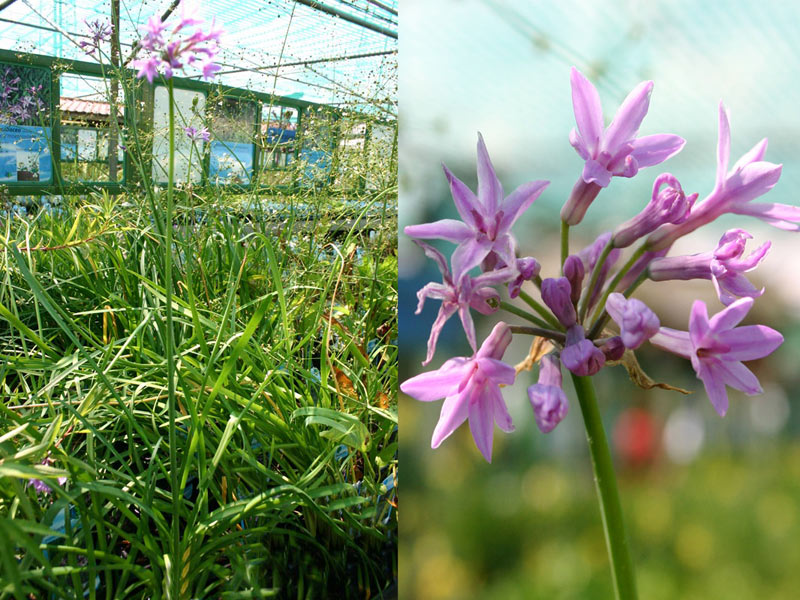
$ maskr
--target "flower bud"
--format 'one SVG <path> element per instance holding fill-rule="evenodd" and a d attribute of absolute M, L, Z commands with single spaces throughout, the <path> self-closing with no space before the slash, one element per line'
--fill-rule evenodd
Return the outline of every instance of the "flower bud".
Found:
<path fill-rule="evenodd" d="M 698 196 L 697 192 L 687 197 L 677 179 L 670 174 L 664 173 L 655 180 L 651 200 L 645 208 L 636 216 L 621 225 L 615 230 L 613 238 L 615 248 L 621 248 L 629 246 L 639 239 L 649 234 L 662 225 L 667 224 L 680 224 L 687 220 L 693 205 Z"/>
<path fill-rule="evenodd" d="M 594 375 L 605 365 L 605 356 L 602 351 L 595 346 L 591 340 L 585 339 L 585 334 L 583 328 L 579 325 L 575 325 L 567 331 L 565 348 L 561 352 L 561 359 L 565 367 L 578 376 Z"/>
<path fill-rule="evenodd" d="M 625 345 L 620 336 L 614 336 L 607 340 L 600 348 L 605 356 L 607 361 L 616 361 L 621 359 L 626 349 Z"/>
<path fill-rule="evenodd" d="M 562 388 L 562 378 L 559 359 L 553 354 L 547 354 L 540 362 L 540 367 L 538 383 L 528 388 L 528 395 L 533 408 L 537 425 L 544 434 L 553 430 L 566 415 L 569 407 L 567 397 Z"/>
<path fill-rule="evenodd" d="M 566 328 L 573 326 L 577 321 L 577 317 L 574 305 L 571 298 L 571 286 L 569 280 L 565 277 L 558 278 L 548 278 L 542 281 L 541 290 L 541 295 L 544 302 L 553 313 L 562 325 Z"/>
<path fill-rule="evenodd" d="M 581 294 L 581 288 L 585 274 L 585 268 L 582 260 L 576 254 L 568 256 L 563 265 L 563 273 L 569 282 L 571 287 L 570 297 L 574 305 L 577 304 Z"/>
<path fill-rule="evenodd" d="M 642 343 L 657 333 L 660 326 L 659 320 L 655 313 L 641 301 L 637 299 L 626 299 L 621 293 L 611 293 L 607 301 L 606 310 L 611 317 L 620 327 L 620 336 L 626 348 L 634 349 L 639 347 Z"/>
<path fill-rule="evenodd" d="M 516 298 L 519 294 L 523 283 L 532 279 L 538 275 L 540 270 L 540 264 L 535 258 L 531 257 L 516 259 L 516 265 L 517 275 L 509 282 L 508 289 L 510 298 Z"/>

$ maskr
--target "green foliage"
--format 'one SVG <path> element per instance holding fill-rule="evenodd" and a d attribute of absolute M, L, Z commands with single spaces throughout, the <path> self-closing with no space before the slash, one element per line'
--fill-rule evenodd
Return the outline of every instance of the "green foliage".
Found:
<path fill-rule="evenodd" d="M 164 240 L 150 206 L 133 197 L 66 198 L 60 214 L 41 209 L 34 217 L 5 216 L 0 223 L 0 535 L 0 598 L 161 598 L 178 588 L 181 598 L 374 598 L 396 578 L 397 354 L 395 223 L 390 190 L 364 196 L 363 207 L 346 217 L 313 196 L 282 198 L 289 218 L 276 220 L 259 203 L 212 191 L 202 196 L 185 189 L 175 196 L 172 309 L 175 340 L 177 461 L 170 464 L 165 343 Z M 178 520 L 181 556 L 172 552 L 171 526 Z M 45 495 L 27 483 L 41 479 L 53 490 Z M 370 216 L 374 235 L 358 226 Z M 173 472 L 180 474 L 178 491 L 169 483 Z M 173 508 L 173 492 L 181 495 L 177 515 Z M 163 199 L 157 192 L 152 201 L 157 210 Z M 300 219 L 295 207 L 309 207 Z M 353 227 L 337 227 L 345 217 Z"/>

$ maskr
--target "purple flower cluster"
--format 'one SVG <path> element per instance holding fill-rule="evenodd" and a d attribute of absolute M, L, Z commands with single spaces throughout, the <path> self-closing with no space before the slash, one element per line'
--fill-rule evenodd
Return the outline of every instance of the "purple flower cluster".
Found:
<path fill-rule="evenodd" d="M 17 125 L 29 120 L 46 107 L 41 99 L 42 85 L 26 87 L 21 87 L 21 79 L 11 67 L 7 67 L 0 73 L 0 124 L 7 125 Z"/>
<path fill-rule="evenodd" d="M 36 478 L 31 478 L 27 485 L 33 487 L 37 494 L 49 495 L 52 491 L 52 487 L 40 479 Z M 52 466 L 55 461 L 50 456 L 44 458 L 40 464 L 47 466 Z M 59 476 L 57 479 L 59 485 L 64 485 L 68 478 L 64 476 Z"/>
<path fill-rule="evenodd" d="M 110 40 L 112 32 L 111 23 L 98 20 L 84 21 L 89 32 L 88 37 L 90 39 L 80 41 L 79 45 L 85 53 L 91 55 L 100 50 L 101 44 Z"/>
<path fill-rule="evenodd" d="M 573 107 L 577 125 L 568 138 L 584 162 L 582 172 L 561 212 L 563 240 L 561 272 L 552 277 L 540 278 L 541 264 L 533 257 L 517 257 L 517 241 L 510 228 L 550 183 L 536 179 L 505 196 L 480 134 L 478 141 L 478 188 L 476 194 L 444 167 L 459 218 L 405 227 L 405 231 L 440 268 L 442 283 L 431 282 L 418 291 L 418 314 L 427 298 L 442 301 L 430 334 L 424 366 L 432 361 L 443 325 L 457 312 L 474 355 L 447 360 L 438 370 L 417 375 L 401 384 L 401 390 L 421 401 L 445 399 L 432 442 L 434 449 L 467 419 L 477 446 L 487 461 L 491 461 L 494 423 L 506 432 L 514 430 L 500 388 L 515 382 L 517 371 L 502 360 L 514 334 L 547 337 L 554 349 L 539 359 L 539 381 L 527 389 L 536 422 L 542 432 L 550 432 L 568 413 L 568 401 L 562 387 L 562 365 L 575 376 L 590 376 L 647 342 L 690 360 L 716 411 L 723 416 L 728 408 L 726 385 L 752 395 L 762 392 L 757 379 L 741 362 L 761 358 L 773 352 L 784 341 L 780 333 L 763 325 L 738 326 L 762 292 L 743 275 L 759 266 L 771 246 L 768 241 L 746 256 L 745 244 L 753 236 L 739 228 L 726 232 L 714 250 L 688 256 L 666 256 L 675 240 L 727 213 L 749 215 L 786 230 L 800 231 L 800 207 L 771 203 L 751 203 L 775 186 L 782 167 L 765 161 L 766 139 L 759 143 L 729 170 L 730 129 L 726 109 L 720 104 L 716 183 L 710 194 L 700 201 L 698 193 L 686 194 L 676 176 L 665 172 L 654 179 L 652 196 L 640 213 L 574 254 L 569 254 L 569 228 L 581 221 L 594 200 L 614 177 L 635 177 L 641 168 L 658 165 L 680 151 L 685 140 L 673 134 L 637 135 L 648 108 L 653 82 L 642 82 L 627 97 L 605 130 L 598 92 L 574 67 L 571 73 Z M 646 278 L 654 281 L 710 279 L 724 308 L 709 319 L 707 306 L 699 300 L 692 305 L 687 332 L 662 327 L 658 317 L 643 301 L 629 297 Z M 525 319 L 537 326 L 498 323 L 480 348 L 470 310 L 486 315 L 502 309 L 519 316 L 523 310 L 501 299 L 503 285 L 508 301 L 519 296 L 534 310 Z M 422 240 L 439 239 L 457 244 L 449 259 L 442 252 Z M 521 288 L 529 282 L 538 289 L 539 301 Z M 622 252 L 629 247 L 635 248 L 623 262 Z"/>
<path fill-rule="evenodd" d="M 205 127 L 198 129 L 192 126 L 184 127 L 184 131 L 189 140 L 196 142 L 199 141 L 203 141 L 207 142 L 210 141 L 210 134 L 209 130 Z"/>
<path fill-rule="evenodd" d="M 132 62 L 133 66 L 138 69 L 137 78 L 146 77 L 150 84 L 159 73 L 165 78 L 171 78 L 175 69 L 181 69 L 187 66 L 195 66 L 201 70 L 203 79 L 210 80 L 221 67 L 213 62 L 219 50 L 221 30 L 212 23 L 209 31 L 205 32 L 199 27 L 203 25 L 203 20 L 184 15 L 171 32 L 158 16 L 152 16 L 143 28 L 144 34 L 139 43 L 140 48 L 147 51 L 148 55 Z M 194 26 L 194 31 L 190 34 L 185 30 Z"/>

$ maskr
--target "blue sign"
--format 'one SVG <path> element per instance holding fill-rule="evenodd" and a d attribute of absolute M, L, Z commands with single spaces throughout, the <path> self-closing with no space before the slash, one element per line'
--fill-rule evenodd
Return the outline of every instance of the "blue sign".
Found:
<path fill-rule="evenodd" d="M 52 158 L 50 154 L 50 128 L 30 126 L 0 125 L 0 182 L 4 183 L 13 182 L 48 182 L 52 180 Z"/>
<path fill-rule="evenodd" d="M 331 153 L 315 148 L 302 148 L 300 155 L 300 160 L 305 162 L 305 167 L 303 177 L 303 182 L 326 182 L 330 176 L 331 166 Z"/>
<path fill-rule="evenodd" d="M 294 140 L 296 137 L 296 130 L 286 129 L 278 127 L 268 127 L 267 132 L 267 143 L 283 143 Z"/>
<path fill-rule="evenodd" d="M 210 159 L 209 182 L 220 184 L 237 184 L 244 185 L 249 184 L 253 169 L 253 163 L 254 145 L 249 143 L 226 142 L 214 140 L 210 144 L 211 155 Z"/>

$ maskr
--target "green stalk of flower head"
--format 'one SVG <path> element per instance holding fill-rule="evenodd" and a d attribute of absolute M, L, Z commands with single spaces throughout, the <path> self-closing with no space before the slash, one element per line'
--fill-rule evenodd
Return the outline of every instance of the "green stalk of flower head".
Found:
<path fill-rule="evenodd" d="M 618 488 L 612 460 L 591 377 L 571 374 L 583 417 L 588 442 L 608 554 L 611 565 L 613 586 L 617 600 L 632 600 L 637 598 L 636 581 L 625 529 Z"/>
<path fill-rule="evenodd" d="M 171 538 L 172 577 L 167 576 L 171 584 L 170 597 L 179 598 L 181 577 L 174 574 L 182 572 L 182 561 L 180 526 L 181 496 L 179 486 L 179 478 L 177 438 L 177 403 L 175 386 L 174 335 L 172 301 L 172 264 L 174 167 L 174 90 L 173 81 L 170 77 L 167 81 L 168 87 L 169 115 L 169 143 L 168 176 L 165 237 L 165 292 L 166 312 L 165 359 L 167 363 L 168 388 L 169 446 L 170 480 L 172 507 Z"/>

